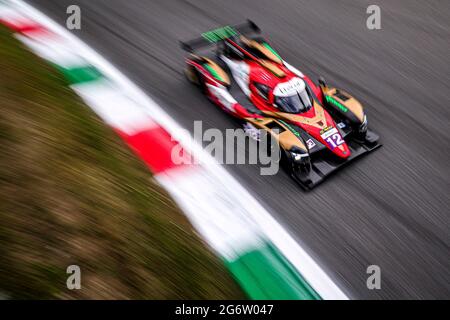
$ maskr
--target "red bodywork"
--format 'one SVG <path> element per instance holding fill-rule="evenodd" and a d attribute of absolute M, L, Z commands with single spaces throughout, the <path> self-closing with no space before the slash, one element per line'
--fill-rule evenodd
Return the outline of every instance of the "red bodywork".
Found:
<path fill-rule="evenodd" d="M 277 65 L 286 75 L 285 77 L 279 78 L 255 61 L 250 61 L 246 61 L 250 68 L 250 84 L 249 88 L 251 91 L 250 101 L 260 110 L 279 113 L 279 109 L 273 106 L 274 99 L 273 90 L 279 83 L 287 82 L 297 76 L 282 64 Z M 326 146 L 336 155 L 342 158 L 348 158 L 351 153 L 346 143 L 344 142 L 338 147 L 334 147 L 331 145 L 321 137 L 321 131 L 322 129 L 299 122 L 290 121 L 295 125 L 300 127 L 317 140 Z M 320 103 L 323 103 L 323 99 L 320 88 L 315 85 L 306 75 L 301 79 L 303 79 L 311 89 L 312 92 Z M 259 94 L 257 90 L 252 83 L 254 82 L 261 83 L 271 88 L 269 95 L 268 100 L 263 99 Z M 299 116 L 311 119 L 315 118 L 316 114 L 316 104 L 314 104 L 312 108 L 306 112 L 298 114 Z M 333 119 L 326 110 L 323 110 L 326 122 L 324 126 L 336 128 L 336 125 Z"/>
<path fill-rule="evenodd" d="M 227 39 L 234 46 L 243 53 L 246 59 L 244 60 L 250 68 L 249 79 L 249 88 L 251 92 L 250 99 L 253 104 L 260 110 L 274 113 L 272 117 L 277 118 L 281 118 L 286 121 L 279 109 L 273 106 L 274 97 L 272 92 L 276 86 L 281 83 L 287 82 L 296 76 L 303 79 L 310 88 L 315 97 L 320 104 L 314 102 L 313 107 L 306 112 L 297 115 L 304 118 L 314 119 L 317 116 L 318 108 L 325 113 L 323 119 L 327 122 L 319 128 L 316 126 L 303 123 L 299 121 L 288 120 L 293 124 L 301 128 L 318 141 L 323 144 L 338 157 L 346 159 L 352 154 L 348 146 L 339 133 L 338 134 L 339 146 L 335 146 L 333 142 L 327 141 L 321 137 L 326 126 L 326 130 L 336 129 L 339 132 L 333 119 L 323 107 L 323 98 L 321 89 L 312 82 L 310 78 L 306 76 L 300 77 L 290 70 L 282 63 L 271 62 L 286 75 L 280 78 L 261 64 L 261 60 L 251 54 L 246 50 L 231 40 Z M 256 117 L 255 115 L 248 113 L 246 109 L 239 104 L 235 104 L 231 113 L 240 118 Z M 268 100 L 262 98 L 253 84 L 253 82 L 264 84 L 270 88 Z M 228 112 L 230 112 L 229 108 L 225 108 L 221 102 L 212 92 L 208 92 L 209 98 Z M 206 82 L 213 85 L 218 84 L 218 80 L 209 75 L 207 71 L 202 68 L 207 75 Z M 192 61 L 187 62 L 192 64 Z"/>

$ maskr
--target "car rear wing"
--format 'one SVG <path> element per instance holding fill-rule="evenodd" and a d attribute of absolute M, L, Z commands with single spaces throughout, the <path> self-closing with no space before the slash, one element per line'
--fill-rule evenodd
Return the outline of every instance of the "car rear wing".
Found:
<path fill-rule="evenodd" d="M 180 41 L 181 48 L 186 51 L 192 53 L 196 50 L 202 48 L 207 47 L 216 43 L 235 36 L 240 35 L 248 35 L 254 33 L 260 33 L 261 31 L 259 27 L 251 20 L 247 20 L 246 22 L 238 25 L 232 26 L 226 26 L 205 32 L 201 34 L 201 37 L 190 40 L 184 42 Z"/>

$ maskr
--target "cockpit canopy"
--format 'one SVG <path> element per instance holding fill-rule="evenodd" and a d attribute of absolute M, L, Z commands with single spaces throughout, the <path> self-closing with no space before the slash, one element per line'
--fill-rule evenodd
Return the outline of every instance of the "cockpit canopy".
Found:
<path fill-rule="evenodd" d="M 273 93 L 274 95 L 274 106 L 280 109 L 281 111 L 289 113 L 302 113 L 310 110 L 313 104 L 313 101 L 311 93 L 302 79 L 296 77 L 287 82 L 278 84 L 275 88 Z"/>

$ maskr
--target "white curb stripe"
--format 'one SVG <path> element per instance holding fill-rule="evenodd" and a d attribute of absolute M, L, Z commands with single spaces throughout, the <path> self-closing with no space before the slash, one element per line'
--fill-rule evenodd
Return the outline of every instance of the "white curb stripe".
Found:
<path fill-rule="evenodd" d="M 81 67 L 87 65 L 87 61 L 80 56 L 70 51 L 64 43 L 61 43 L 60 39 L 54 35 L 49 35 L 43 39 L 39 37 L 34 37 L 32 34 L 31 37 L 19 35 L 16 35 L 17 40 L 18 39 L 26 45 L 35 53 L 41 57 L 59 66 L 66 68 L 72 68 Z"/>
<path fill-rule="evenodd" d="M 4 20 L 10 23 L 14 21 L 17 23 L 15 24 L 21 24 L 21 23 L 26 21 L 27 20 L 24 15 L 22 15 L 16 11 L 5 5 L 1 3 L 0 4 L 0 19 Z"/>
<path fill-rule="evenodd" d="M 105 79 L 72 85 L 71 87 L 105 122 L 114 128 L 118 129 L 130 136 L 142 131 L 156 127 L 157 125 L 147 113 L 140 107 L 123 94 L 121 90 Z"/>
<path fill-rule="evenodd" d="M 228 261 L 232 261 L 236 259 L 245 252 L 254 250 L 260 247 L 264 244 L 258 227 L 243 211 L 235 201 L 237 201 L 223 190 L 212 175 L 207 171 L 196 166 L 191 169 L 185 169 L 182 171 L 178 169 L 173 169 L 154 176 L 162 186 L 166 188 L 177 203 L 179 203 L 184 212 L 189 212 L 190 221 L 208 243 Z"/>

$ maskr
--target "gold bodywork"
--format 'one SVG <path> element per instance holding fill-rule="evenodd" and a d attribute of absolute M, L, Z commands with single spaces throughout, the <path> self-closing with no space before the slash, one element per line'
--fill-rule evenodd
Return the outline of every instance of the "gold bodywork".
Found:
<path fill-rule="evenodd" d="M 203 57 L 206 62 L 207 60 L 208 65 L 222 78 L 227 85 L 231 84 L 230 83 L 230 80 L 228 75 L 219 65 L 209 58 Z"/>
<path fill-rule="evenodd" d="M 284 71 L 280 69 L 278 65 L 282 63 L 282 60 L 276 55 L 266 47 L 254 40 L 241 36 L 241 41 L 250 47 L 256 49 L 264 55 L 266 59 L 258 59 L 257 62 L 262 66 L 274 74 L 278 77 L 285 77 L 286 75 Z"/>
<path fill-rule="evenodd" d="M 262 59 L 260 59 L 259 58 L 258 63 L 266 69 L 268 70 L 278 77 L 280 77 L 281 78 L 286 76 L 285 72 L 278 67 L 278 65 L 271 61 Z"/>
<path fill-rule="evenodd" d="M 304 117 L 300 115 L 278 112 L 269 112 L 265 111 L 265 114 L 291 122 L 296 122 L 304 124 L 315 127 L 319 129 L 325 129 L 328 125 L 326 121 L 325 113 L 323 108 L 317 102 L 313 101 L 313 107 L 315 111 L 315 116 L 312 118 Z"/>
<path fill-rule="evenodd" d="M 269 116 L 283 120 L 287 122 L 295 122 L 315 127 L 321 130 L 323 130 L 332 124 L 327 123 L 325 112 L 322 106 L 314 100 L 313 103 L 313 107 L 315 111 L 315 116 L 311 118 L 300 116 L 302 115 L 293 114 L 278 112 L 269 112 L 265 111 L 264 113 Z M 344 151 L 344 148 L 341 144 L 338 148 Z"/>
<path fill-rule="evenodd" d="M 254 40 L 249 39 L 243 36 L 240 37 L 240 38 L 242 42 L 251 47 L 261 52 L 268 59 L 276 63 L 276 64 L 280 64 L 282 63 L 281 59 L 266 47 Z"/>
<path fill-rule="evenodd" d="M 205 61 L 217 74 L 223 81 L 226 85 L 230 85 L 230 79 L 228 75 L 217 63 L 212 60 L 208 58 L 203 56 L 199 56 L 195 54 L 191 54 L 192 59 L 197 59 Z M 193 73 L 193 67 L 188 67 L 186 74 L 188 78 L 190 81 L 198 84 L 198 80 Z"/>
<path fill-rule="evenodd" d="M 296 135 L 288 126 L 281 122 L 275 119 L 271 118 L 260 118 L 256 119 L 252 118 L 247 118 L 246 120 L 257 128 L 262 129 L 266 131 L 272 135 L 276 139 L 282 149 L 289 150 L 294 146 L 298 147 L 306 152 L 308 152 L 307 148 L 303 142 L 302 138 Z M 273 122 L 274 122 L 279 126 L 283 128 L 284 132 L 278 133 L 267 126 Z"/>
<path fill-rule="evenodd" d="M 331 97 L 348 109 L 351 112 L 362 122 L 364 121 L 364 111 L 362 106 L 361 103 L 352 96 L 346 92 L 342 90 L 339 90 L 340 93 L 343 94 L 348 97 L 348 100 L 344 101 L 337 96 L 334 94 L 336 94 L 338 89 L 331 87 L 325 86 L 321 86 L 323 91 L 325 95 L 327 95 Z"/>

